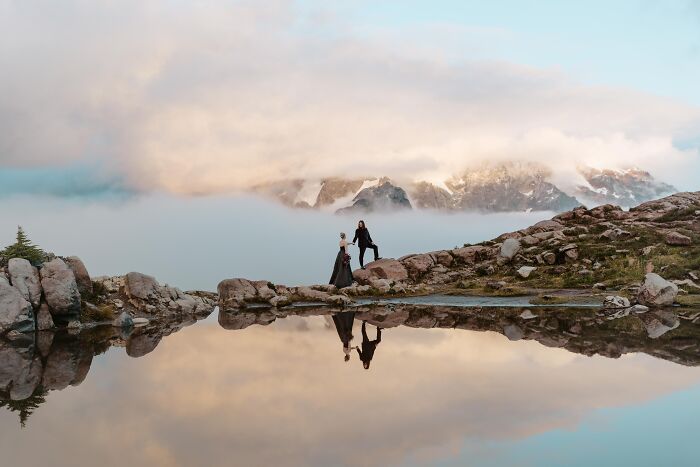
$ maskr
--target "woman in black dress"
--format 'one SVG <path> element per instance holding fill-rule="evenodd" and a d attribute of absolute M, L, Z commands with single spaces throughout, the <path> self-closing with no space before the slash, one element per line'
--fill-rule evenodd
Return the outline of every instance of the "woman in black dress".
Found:
<path fill-rule="evenodd" d="M 329 283 L 336 286 L 338 289 L 350 286 L 353 282 L 353 277 L 350 262 L 350 257 L 347 252 L 348 248 L 348 244 L 345 233 L 341 233 L 340 236 L 341 239 L 339 244 L 340 249 L 337 255 L 332 275 Z"/>

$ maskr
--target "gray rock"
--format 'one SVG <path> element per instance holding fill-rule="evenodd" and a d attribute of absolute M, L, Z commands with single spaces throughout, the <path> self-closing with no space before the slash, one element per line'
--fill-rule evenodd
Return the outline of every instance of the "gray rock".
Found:
<path fill-rule="evenodd" d="M 154 277 L 136 272 L 130 272 L 125 277 L 125 293 L 131 298 L 135 298 L 143 300 L 151 300 L 157 298 L 159 285 Z"/>
<path fill-rule="evenodd" d="M 515 256 L 521 249 L 521 244 L 519 240 L 512 238 L 507 238 L 501 246 L 499 256 L 507 260 L 512 260 Z"/>
<path fill-rule="evenodd" d="M 70 267 L 74 274 L 80 293 L 84 295 L 90 295 L 93 291 L 93 287 L 91 278 L 82 260 L 76 256 L 72 256 L 67 258 L 66 259 L 66 264 Z"/>
<path fill-rule="evenodd" d="M 25 299 L 17 288 L 10 286 L 5 280 L 0 280 L 0 334 L 4 334 L 10 331 L 28 332 L 32 332 L 35 328 L 33 308 L 30 302 Z"/>
<path fill-rule="evenodd" d="M 81 307 L 81 298 L 73 272 L 61 259 L 57 258 L 44 264 L 40 271 L 41 283 L 46 301 L 53 317 L 55 321 L 67 322 L 79 316 Z"/>
<path fill-rule="evenodd" d="M 527 278 L 538 268 L 531 266 L 523 266 L 517 270 L 518 275 L 523 278 Z"/>
<path fill-rule="evenodd" d="M 140 327 L 148 325 L 150 321 L 146 318 L 140 317 L 136 317 L 132 319 L 132 320 L 134 327 Z"/>
<path fill-rule="evenodd" d="M 257 291 L 253 283 L 247 279 L 239 278 L 234 278 L 221 281 L 217 288 L 219 296 L 219 308 L 225 310 L 245 306 L 246 302 L 255 300 L 257 296 Z"/>
<path fill-rule="evenodd" d="M 637 298 L 639 303 L 651 307 L 659 307 L 672 305 L 678 293 L 678 287 L 674 284 L 664 279 L 656 273 L 648 273 L 639 289 Z"/>
<path fill-rule="evenodd" d="M 134 326 L 134 322 L 132 318 L 128 313 L 124 311 L 118 317 L 113 320 L 112 325 L 119 328 L 130 328 Z"/>
<path fill-rule="evenodd" d="M 668 245 L 677 246 L 688 246 L 692 244 L 692 239 L 689 237 L 678 232 L 672 231 L 674 232 L 669 232 L 666 236 L 665 241 Z"/>
<path fill-rule="evenodd" d="M 639 304 L 635 304 L 631 309 L 632 312 L 640 314 L 649 311 L 649 307 Z"/>
<path fill-rule="evenodd" d="M 630 302 L 627 298 L 619 296 L 613 296 L 611 295 L 604 298 L 603 307 L 607 309 L 615 309 L 630 308 Z"/>
<path fill-rule="evenodd" d="M 34 308 L 38 307 L 40 302 L 42 293 L 40 279 L 38 270 L 27 260 L 22 258 L 11 258 L 8 263 L 8 270 L 10 279 L 13 286 L 18 289 L 24 298 L 31 303 Z"/>
<path fill-rule="evenodd" d="M 503 331 L 505 335 L 509 340 L 514 341 L 521 340 L 524 334 L 521 328 L 514 324 L 509 324 L 504 327 Z"/>
<path fill-rule="evenodd" d="M 527 309 L 526 309 L 519 315 L 521 319 L 528 320 L 536 318 L 537 318 L 537 314 L 536 316 L 531 310 Z"/>

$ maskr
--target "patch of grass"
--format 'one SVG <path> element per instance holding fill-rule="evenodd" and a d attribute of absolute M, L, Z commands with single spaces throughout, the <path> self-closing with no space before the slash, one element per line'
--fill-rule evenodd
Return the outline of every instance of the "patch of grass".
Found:
<path fill-rule="evenodd" d="M 681 295 L 677 296 L 676 301 L 679 304 L 684 307 L 700 307 L 700 295 L 695 294 L 691 295 Z"/>
<path fill-rule="evenodd" d="M 105 304 L 94 306 L 89 306 L 83 301 L 80 318 L 81 322 L 97 322 L 110 321 L 114 319 L 116 315 L 116 311 L 113 306 Z"/>
<path fill-rule="evenodd" d="M 695 211 L 700 210 L 700 205 L 692 205 L 687 208 L 683 209 L 678 209 L 671 211 L 656 219 L 656 222 L 670 222 L 689 219 L 695 216 Z"/>

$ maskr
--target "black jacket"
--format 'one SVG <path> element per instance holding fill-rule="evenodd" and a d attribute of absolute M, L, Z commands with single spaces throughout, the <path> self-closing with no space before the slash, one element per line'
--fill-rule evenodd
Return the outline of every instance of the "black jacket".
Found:
<path fill-rule="evenodd" d="M 367 228 L 360 228 L 356 229 L 354 238 L 352 243 L 359 241 L 359 247 L 361 248 L 370 246 L 373 242 L 369 232 Z"/>

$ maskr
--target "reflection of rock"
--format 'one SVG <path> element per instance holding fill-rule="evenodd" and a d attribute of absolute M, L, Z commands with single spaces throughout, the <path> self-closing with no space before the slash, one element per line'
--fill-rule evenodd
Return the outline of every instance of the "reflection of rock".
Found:
<path fill-rule="evenodd" d="M 677 328 L 680 324 L 678 316 L 671 312 L 658 311 L 652 314 L 646 314 L 641 318 L 644 324 L 649 337 L 652 339 L 656 339 L 670 331 Z"/>
<path fill-rule="evenodd" d="M 255 324 L 263 325 L 267 325 L 276 320 L 276 316 L 274 314 L 268 311 L 245 311 L 233 312 L 219 311 L 218 321 L 221 327 L 228 330 L 241 330 Z"/>
<path fill-rule="evenodd" d="M 161 341 L 162 337 L 161 335 L 155 332 L 141 331 L 136 331 L 131 334 L 126 343 L 126 352 L 130 357 L 139 358 L 153 351 Z"/>
<path fill-rule="evenodd" d="M 55 321 L 68 322 L 78 317 L 80 313 L 81 298 L 73 272 L 61 259 L 57 258 L 44 264 L 40 271 L 41 283 L 48 306 Z"/>
<path fill-rule="evenodd" d="M 34 315 L 31 303 L 24 298 L 18 289 L 9 285 L 6 280 L 0 280 L 0 335 L 15 330 L 21 332 L 29 332 L 34 330 Z"/>

